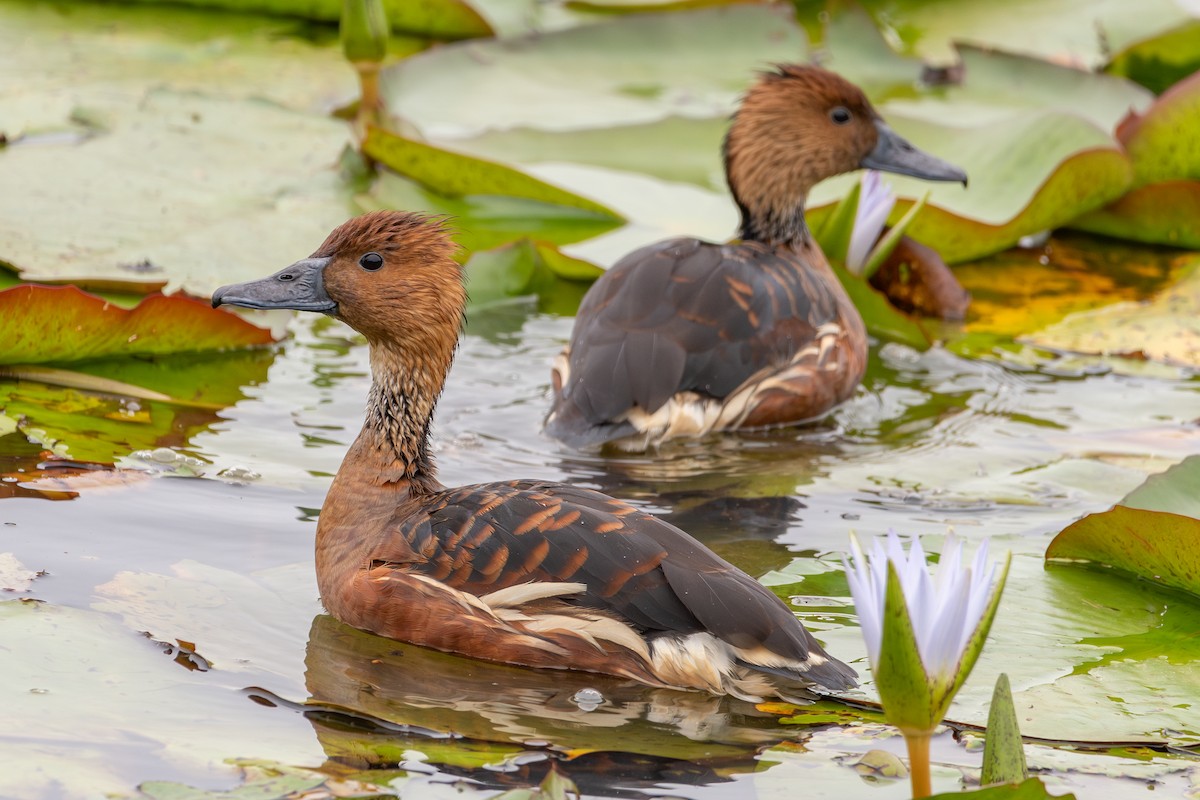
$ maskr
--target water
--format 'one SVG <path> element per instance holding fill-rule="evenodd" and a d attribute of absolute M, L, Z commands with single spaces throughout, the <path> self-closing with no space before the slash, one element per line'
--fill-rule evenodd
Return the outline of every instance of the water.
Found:
<path fill-rule="evenodd" d="M 590 794 L 607 796 L 682 795 L 703 799 L 792 796 L 799 780 L 817 797 L 843 797 L 861 782 L 848 765 L 871 747 L 903 752 L 901 741 L 870 721 L 847 729 L 780 725 L 777 715 L 729 698 L 648 689 L 601 676 L 548 674 L 462 660 L 361 634 L 321 614 L 310 561 L 317 509 L 360 420 L 368 381 L 366 349 L 348 329 L 327 320 L 298 316 L 263 381 L 242 388 L 245 398 L 181 438 L 174 450 L 204 462 L 192 478 L 159 457 L 153 478 L 79 489 L 77 498 L 53 503 L 26 490 L 0 503 L 0 546 L 31 570 L 46 570 L 27 593 L 45 604 L 6 604 L 0 618 L 0 668 L 9 698 L 0 794 L 25 797 L 96 796 L 157 778 L 217 789 L 237 781 L 227 757 L 257 758 L 385 778 L 404 768 L 416 797 L 536 783 L 556 753 L 574 754 L 562 768 Z M 868 379 L 856 397 L 818 426 L 673 444 L 658 453 L 606 459 L 567 451 L 538 432 L 548 401 L 548 364 L 569 335 L 571 320 L 516 305 L 473 315 L 438 413 L 434 434 L 440 477 L 447 485 L 522 477 L 555 479 L 607 491 L 667 517 L 784 594 L 831 651 L 868 672 L 838 561 L 849 534 L 930 533 L 932 549 L 948 530 L 1014 552 L 1013 574 L 991 643 L 951 715 L 981 724 L 995 674 L 1010 673 L 1026 734 L 1086 739 L 1144 739 L 1167 727 L 1175 741 L 1200 741 L 1195 668 L 1137 663 L 1142 687 L 1117 665 L 1087 673 L 1107 648 L 1083 641 L 1098 630 L 1090 607 L 1111 604 L 1119 634 L 1149 630 L 1174 600 L 1168 593 L 1080 570 L 1043 570 L 1041 556 L 1050 537 L 1077 516 L 1107 507 L 1145 478 L 1198 450 L 1196 381 L 1011 363 L 1010 354 L 967 359 L 940 348 L 922 353 L 894 344 L 873 347 Z M 1144 762 L 1035 748 L 1031 760 L 1055 770 L 1048 780 L 1059 789 L 1131 790 L 1146 785 L 1104 776 L 1142 771 L 1170 792 L 1185 788 L 1188 761 L 1155 756 Z M 36 451 L 13 434 L 0 439 L 5 472 L 34 468 Z M 935 761 L 970 767 L 980 756 L 946 733 L 935 743 Z M 935 770 L 935 789 L 955 789 L 960 771 L 946 766 Z M 872 787 L 873 796 L 905 797 L 902 782 Z M 296 704 L 311 699 L 322 705 L 306 716 Z M 146 470 L 147 461 L 128 457 L 123 465 Z"/>

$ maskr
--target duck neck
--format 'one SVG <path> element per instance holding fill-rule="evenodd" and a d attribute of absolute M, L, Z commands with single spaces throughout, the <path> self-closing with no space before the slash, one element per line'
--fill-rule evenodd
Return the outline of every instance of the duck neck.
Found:
<path fill-rule="evenodd" d="M 429 434 L 434 410 L 448 367 L 436 372 L 427 361 L 407 357 L 406 352 L 373 342 L 370 347 L 372 382 L 368 397 L 364 426 L 355 447 L 358 451 L 353 462 L 363 465 L 368 473 L 362 476 L 379 485 L 403 484 L 415 489 L 437 487 L 436 468 L 429 450 Z"/>
<path fill-rule="evenodd" d="M 773 248 L 785 246 L 798 251 L 807 248 L 814 242 L 804 215 L 804 200 L 803 196 L 789 207 L 770 207 L 754 209 L 748 206 L 735 196 L 741 213 L 740 238 L 745 241 L 757 241 Z"/>

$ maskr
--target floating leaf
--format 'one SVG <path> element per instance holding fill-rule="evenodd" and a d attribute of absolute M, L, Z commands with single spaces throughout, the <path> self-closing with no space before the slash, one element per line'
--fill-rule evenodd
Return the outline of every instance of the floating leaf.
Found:
<path fill-rule="evenodd" d="M 73 287 L 54 287 L 26 285 L 0 291 L 0 364 L 80 361 L 116 355 L 141 355 L 228 349 L 269 344 L 274 340 L 269 330 L 260 328 L 235 315 L 213 309 L 210 304 L 191 297 L 157 295 L 146 298 L 133 310 L 123 309 Z"/>
<path fill-rule="evenodd" d="M 249 262 L 271 252 L 286 260 L 311 252 L 324 233 L 358 211 L 352 200 L 354 188 L 343 181 L 332 165 L 348 138 L 346 127 L 336 120 L 293 112 L 259 101 L 234 100 L 162 91 L 153 91 L 133 109 L 115 111 L 109 132 L 80 143 L 27 145 L 8 149 L 0 161 L 0 183 L 27 187 L 21 192 L 0 193 L 0 259 L 15 265 L 26 280 L 87 276 L 126 280 L 140 275 L 205 295 L 218 285 L 244 279 L 252 267 Z M 164 197 L 172 198 L 164 214 Z"/>
<path fill-rule="evenodd" d="M 28 591 L 38 573 L 25 567 L 12 552 L 0 553 L 0 591 L 9 592 L 24 592 Z"/>
<path fill-rule="evenodd" d="M 1124 145 L 1133 163 L 1135 185 L 1140 186 L 1161 181 L 1200 178 L 1200 143 L 1190 134 L 1200 122 L 1200 72 L 1169 88 L 1144 114 L 1132 114 L 1118 127 L 1118 137 Z"/>
<path fill-rule="evenodd" d="M 454 198 L 435 193 L 406 178 L 385 169 L 373 183 L 369 196 L 362 198 L 365 205 L 381 208 L 399 208 L 449 216 L 455 240 L 462 249 L 459 256 L 463 258 L 476 251 L 490 249 L 525 238 L 561 245 L 595 237 L 620 226 L 620 221 L 579 209 L 518 198 L 484 195 Z"/>
<path fill-rule="evenodd" d="M 801 60 L 806 39 L 787 8 L 747 4 L 664 14 L 620 16 L 595 24 L 528 37 L 450 45 L 399 62 L 383 72 L 383 89 L 389 105 L 434 142 L 442 144 L 488 131 L 524 127 L 564 132 L 659 121 L 670 115 L 723 118 L 756 72 L 773 62 Z"/>
<path fill-rule="evenodd" d="M 225 354 L 126 358 L 78 363 L 75 372 L 137 387 L 142 398 L 146 389 L 167 396 L 170 401 L 140 400 L 122 394 L 117 387 L 82 389 L 51 386 L 32 380 L 0 379 L 0 406 L 8 417 L 19 419 L 21 433 L 49 449 L 56 449 L 76 459 L 111 463 L 135 450 L 186 446 L 193 435 L 219 420 L 217 410 L 244 398 L 244 387 L 264 382 L 275 355 L 271 350 L 250 350 Z"/>
<path fill-rule="evenodd" d="M 1086 214 L 1070 223 L 1072 228 L 1133 241 L 1200 250 L 1200 181 L 1188 180 L 1175 180 L 1149 184 L 1133 189 L 1106 207 Z"/>
<path fill-rule="evenodd" d="M 1088 69 L 1103 66 L 1111 51 L 1123 49 L 1127 44 L 1171 29 L 1189 17 L 1185 8 L 1170 0 L 1145 0 L 1139 3 L 1129 3 L 1124 0 L 1023 0 L 1002 4 L 986 0 L 959 0 L 943 2 L 867 0 L 866 7 L 881 15 L 886 10 L 885 25 L 920 57 L 937 63 L 952 64 L 955 60 L 954 43 L 964 42 L 1016 52 Z"/>
<path fill-rule="evenodd" d="M 526 239 L 492 250 L 475 252 L 466 265 L 466 279 L 470 306 L 484 307 L 520 298 L 537 297 L 539 309 L 572 316 L 591 283 L 604 271 L 586 262 L 566 256 L 548 244 L 536 243 Z"/>
<path fill-rule="evenodd" d="M 1166 32 L 1132 44 L 1114 55 L 1106 68 L 1109 73 L 1123 76 L 1135 81 L 1157 94 L 1164 92 L 1176 83 L 1200 69 L 1200 21 L 1192 20 Z"/>
<path fill-rule="evenodd" d="M 1200 480 L 1200 457 L 1192 456 L 1161 475 L 1154 476 L 1121 503 L 1107 511 L 1089 515 L 1069 526 L 1056 536 L 1047 549 L 1047 561 L 1086 561 L 1111 567 L 1152 581 L 1200 595 L 1200 502 L 1196 498 L 1195 488 Z"/>
<path fill-rule="evenodd" d="M 403 137 L 377 127 L 370 127 L 363 143 L 363 152 L 394 170 L 442 194 L 454 197 L 469 195 L 502 195 L 576 208 L 620 220 L 620 215 L 602 205 L 564 190 L 507 166 L 444 149 Z"/>
<path fill-rule="evenodd" d="M 1075 800 L 1075 794 L 1051 794 L 1039 778 L 1030 778 L 1019 784 L 1015 785 L 1004 785 L 951 793 L 939 794 L 930 796 L 927 800 L 958 800 L 962 798 L 969 800 Z"/>
<path fill-rule="evenodd" d="M 1048 111 L 1019 113 L 980 127 L 954 128 L 883 111 L 894 128 L 917 146 L 964 168 L 970 177 L 970 191 L 954 184 L 934 184 L 900 176 L 887 177 L 900 198 L 890 218 L 897 222 L 918 198 L 929 192 L 928 206 L 913 222 L 907 235 L 937 250 L 948 263 L 956 263 L 999 251 L 1016 243 L 1023 236 L 1064 225 L 1084 212 L 1100 207 L 1122 195 L 1130 183 L 1130 164 L 1108 134 L 1079 117 Z M 846 192 L 856 176 L 848 175 L 822 182 L 812 191 L 810 215 L 818 226 L 827 207 Z"/>
<path fill-rule="evenodd" d="M 1020 338 L 1020 342 L 1052 350 L 1142 360 L 1150 360 L 1189 367 L 1200 367 L 1200 267 L 1175 285 L 1144 303 L 1125 302 L 1073 315 L 1041 331 Z"/>
<path fill-rule="evenodd" d="M 394 30 L 445 39 L 455 39 L 491 36 L 494 31 L 469 0 L 382 0 L 388 20 Z M 184 0 L 190 5 L 246 12 L 274 14 L 328 22 L 338 22 L 342 11 L 342 0 L 306 0 L 302 4 L 291 0 Z M 134 0 L 145 3 L 175 2 L 178 0 Z"/>
<path fill-rule="evenodd" d="M 999 783 L 1020 783 L 1029 777 L 1025 755 L 1010 684 L 1006 673 L 1001 673 L 996 682 L 989 710 L 981 776 L 980 781 L 985 785 Z"/>

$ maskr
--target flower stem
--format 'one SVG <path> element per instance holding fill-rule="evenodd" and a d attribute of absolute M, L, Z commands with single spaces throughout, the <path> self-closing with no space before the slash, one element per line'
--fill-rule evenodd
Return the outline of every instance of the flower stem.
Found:
<path fill-rule="evenodd" d="M 924 798 L 932 795 L 930 768 L 930 749 L 931 731 L 903 731 L 909 756 L 909 764 L 913 798 Z"/>

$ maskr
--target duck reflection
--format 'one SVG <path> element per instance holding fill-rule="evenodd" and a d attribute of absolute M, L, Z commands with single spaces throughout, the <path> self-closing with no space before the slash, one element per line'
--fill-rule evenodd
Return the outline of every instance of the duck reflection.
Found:
<path fill-rule="evenodd" d="M 489 786 L 538 785 L 553 761 L 584 791 L 617 797 L 667 782 L 697 786 L 728 780 L 731 775 L 763 768 L 754 756 L 762 748 L 800 735 L 777 724 L 775 717 L 735 698 L 653 688 L 604 675 L 527 669 L 473 660 L 373 636 L 319 614 L 313 621 L 306 656 L 306 685 L 311 700 L 299 708 L 309 719 L 330 762 L 342 769 L 392 769 L 404 765 L 417 750 L 442 773 L 467 777 Z"/>

